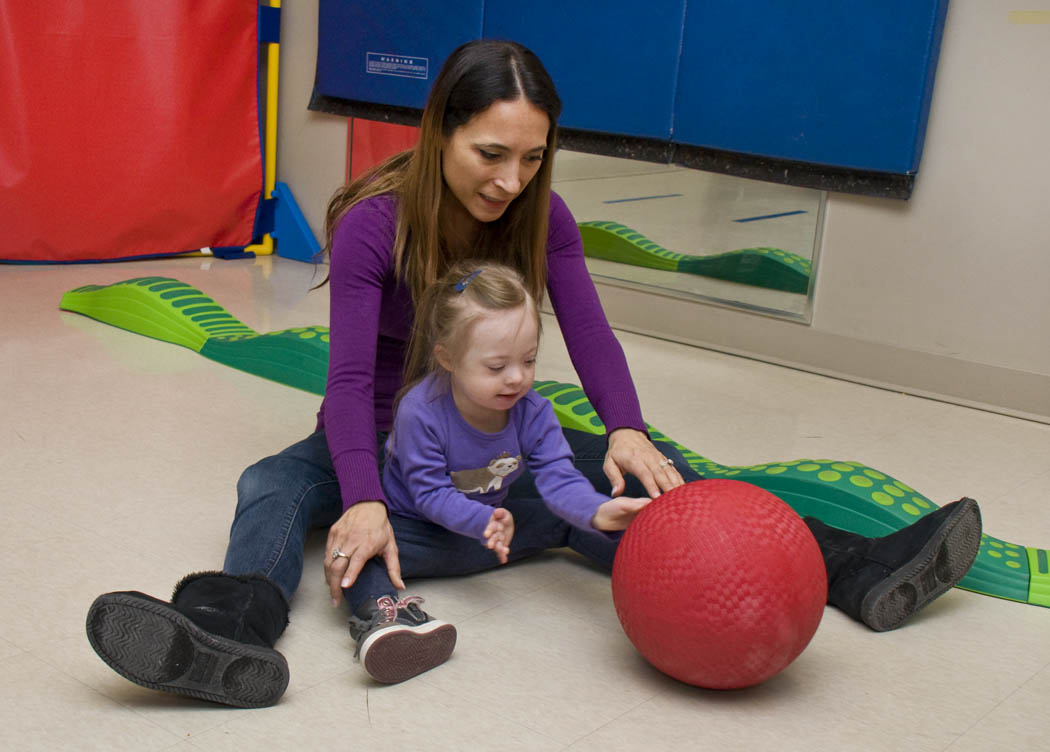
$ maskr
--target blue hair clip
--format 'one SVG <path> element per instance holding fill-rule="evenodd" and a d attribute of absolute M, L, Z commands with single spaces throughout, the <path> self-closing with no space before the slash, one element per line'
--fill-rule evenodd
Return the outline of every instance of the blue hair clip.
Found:
<path fill-rule="evenodd" d="M 455 283 L 454 288 L 456 292 L 463 292 L 468 285 L 478 276 L 480 275 L 482 270 L 479 269 L 464 277 Z"/>

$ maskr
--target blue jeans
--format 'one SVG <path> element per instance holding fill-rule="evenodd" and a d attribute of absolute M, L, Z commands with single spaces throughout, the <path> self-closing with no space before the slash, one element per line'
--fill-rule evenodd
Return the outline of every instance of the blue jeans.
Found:
<path fill-rule="evenodd" d="M 224 565 L 227 574 L 262 573 L 274 581 L 289 600 L 299 584 L 303 567 L 303 549 L 310 529 L 331 527 L 343 513 L 339 487 L 324 433 L 320 431 L 245 470 L 238 483 L 238 502 Z M 504 506 L 514 514 L 515 532 L 509 557 L 512 562 L 552 548 L 569 547 L 610 570 L 618 541 L 577 529 L 549 511 L 541 499 L 531 474 L 526 471 L 512 486 Z M 500 566 L 496 555 L 474 539 L 453 533 L 428 521 L 390 515 L 404 579 L 467 575 Z M 565 428 L 565 434 L 575 457 L 576 466 L 600 493 L 608 494 L 611 487 L 602 469 L 607 446 L 606 437 Z M 379 556 L 366 564 L 353 586 L 343 593 L 353 608 L 370 597 L 396 593 Z M 656 446 L 673 461 L 687 482 L 700 478 L 672 445 L 660 442 Z M 635 478 L 628 476 L 625 496 L 646 496 L 645 490 Z M 384 434 L 376 437 L 382 464 Z"/>

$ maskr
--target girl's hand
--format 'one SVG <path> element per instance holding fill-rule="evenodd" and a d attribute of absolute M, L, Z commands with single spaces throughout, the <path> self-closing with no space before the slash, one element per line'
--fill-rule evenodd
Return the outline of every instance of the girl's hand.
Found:
<path fill-rule="evenodd" d="M 644 433 L 630 428 L 615 429 L 609 436 L 607 453 L 603 469 L 612 486 L 611 495 L 615 497 L 623 493 L 625 486 L 624 475 L 629 473 L 637 478 L 643 485 L 650 497 L 654 498 L 667 491 L 684 484 L 684 480 L 674 466 L 655 446 Z"/>
<path fill-rule="evenodd" d="M 648 498 L 641 498 L 619 497 L 601 504 L 590 522 L 595 529 L 605 531 L 618 531 L 626 529 L 629 524 L 640 511 L 652 501 Z"/>
<path fill-rule="evenodd" d="M 487 548 L 495 552 L 501 564 L 507 564 L 510 547 L 514 532 L 514 523 L 513 516 L 509 510 L 499 507 L 494 510 L 483 534 L 484 544 Z"/>
<path fill-rule="evenodd" d="M 339 605 L 342 589 L 350 587 L 367 561 L 379 554 L 383 557 L 392 583 L 401 590 L 405 587 L 401 577 L 397 545 L 388 518 L 385 504 L 379 501 L 361 501 L 348 508 L 339 520 L 330 528 L 327 540 L 324 566 L 326 579 L 329 584 L 333 605 Z M 335 551 L 341 552 L 333 558 Z"/>

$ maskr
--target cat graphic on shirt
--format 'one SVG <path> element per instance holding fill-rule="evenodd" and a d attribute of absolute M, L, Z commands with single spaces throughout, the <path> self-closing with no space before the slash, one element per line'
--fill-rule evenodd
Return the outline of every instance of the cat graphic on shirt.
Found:
<path fill-rule="evenodd" d="M 486 493 L 501 490 L 503 479 L 515 471 L 520 464 L 521 456 L 511 456 L 505 451 L 496 456 L 485 468 L 471 469 L 451 472 L 450 476 L 455 488 L 465 494 L 476 493 Z"/>

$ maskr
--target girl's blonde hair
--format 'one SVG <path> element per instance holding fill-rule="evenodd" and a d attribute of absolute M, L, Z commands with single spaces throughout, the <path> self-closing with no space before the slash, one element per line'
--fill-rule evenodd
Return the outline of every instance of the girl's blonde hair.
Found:
<path fill-rule="evenodd" d="M 450 55 L 435 80 L 422 116 L 419 139 L 414 148 L 389 158 L 335 193 L 326 213 L 324 254 L 330 258 L 333 234 L 341 219 L 351 207 L 364 199 L 391 192 L 398 200 L 397 225 L 393 251 L 395 275 L 407 283 L 415 302 L 445 271 L 453 260 L 440 234 L 441 203 L 456 200 L 445 186 L 442 169 L 442 147 L 456 129 L 498 101 L 514 101 L 522 97 L 547 114 L 550 122 L 545 156 L 536 175 L 497 221 L 482 224 L 471 255 L 504 263 L 520 270 L 533 297 L 541 301 L 545 287 L 551 169 L 556 143 L 556 123 L 562 107 L 551 78 L 535 54 L 520 44 L 508 41 L 478 40 L 463 44 Z"/>
<path fill-rule="evenodd" d="M 437 282 L 426 289 L 417 304 L 415 320 L 405 362 L 402 387 L 395 401 L 395 412 L 402 396 L 431 372 L 446 373 L 434 354 L 440 345 L 452 359 L 459 359 L 468 347 L 476 322 L 487 313 L 512 310 L 526 307 L 534 318 L 539 333 L 541 325 L 538 307 L 521 274 L 512 267 L 492 262 L 470 260 L 454 263 Z"/>

